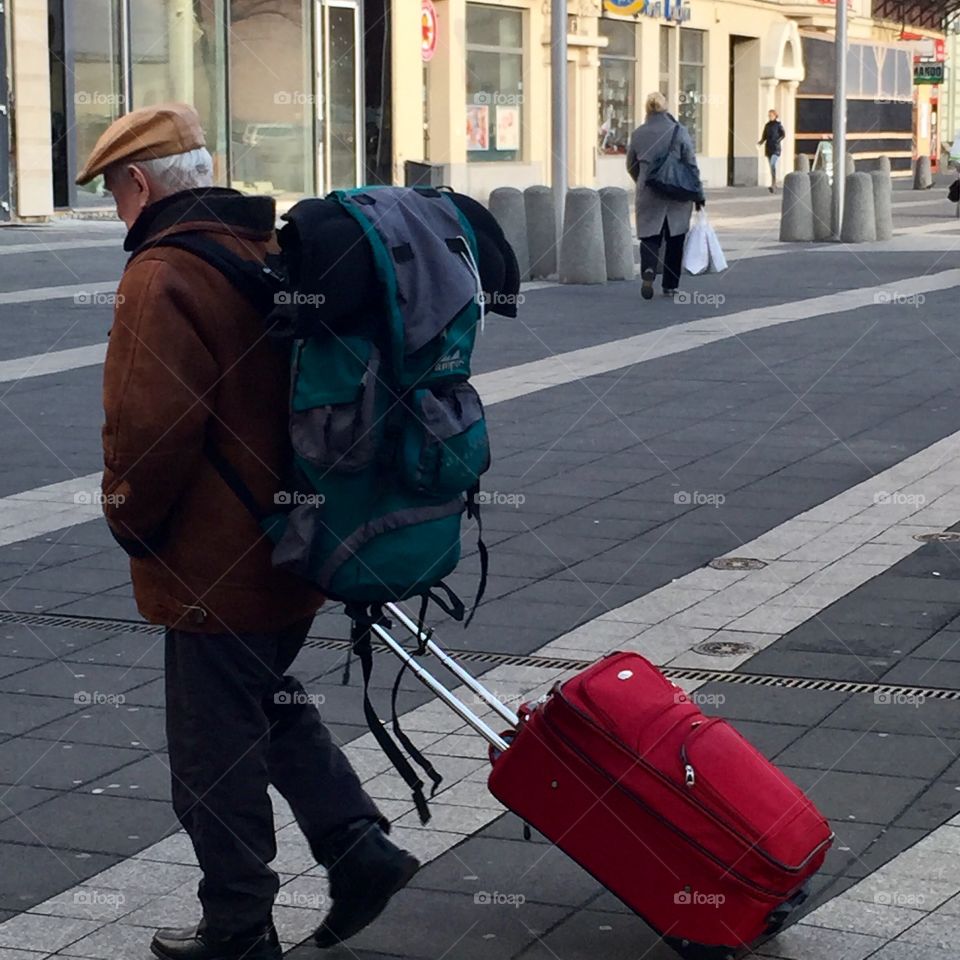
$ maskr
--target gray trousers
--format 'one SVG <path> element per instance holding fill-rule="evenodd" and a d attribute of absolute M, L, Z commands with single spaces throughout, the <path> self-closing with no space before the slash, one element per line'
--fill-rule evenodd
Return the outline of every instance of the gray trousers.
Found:
<path fill-rule="evenodd" d="M 285 675 L 304 643 L 312 618 L 274 633 L 240 634 L 200 634 L 169 630 L 166 634 L 166 720 L 174 810 L 191 839 L 203 874 L 198 893 L 208 927 L 226 935 L 244 932 L 268 920 L 279 885 L 277 874 L 268 866 L 276 854 L 273 812 L 267 789 L 271 783 L 289 803 L 317 861 L 324 862 L 326 840 L 351 821 L 382 818 L 341 750 L 335 745 L 314 704 L 296 679 Z"/>

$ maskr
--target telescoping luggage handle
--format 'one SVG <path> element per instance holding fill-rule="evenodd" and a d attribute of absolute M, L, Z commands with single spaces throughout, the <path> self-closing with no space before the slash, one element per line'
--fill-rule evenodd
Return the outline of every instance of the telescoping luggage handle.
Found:
<path fill-rule="evenodd" d="M 431 673 L 395 639 L 384 625 L 375 622 L 370 629 L 406 666 L 432 692 L 497 750 L 502 752 L 508 749 L 509 743 Z M 519 717 L 435 643 L 429 633 L 422 632 L 414 620 L 395 604 L 387 602 L 383 609 L 410 632 L 426 650 L 440 661 L 443 666 L 486 703 L 514 729 L 519 723 Z"/>

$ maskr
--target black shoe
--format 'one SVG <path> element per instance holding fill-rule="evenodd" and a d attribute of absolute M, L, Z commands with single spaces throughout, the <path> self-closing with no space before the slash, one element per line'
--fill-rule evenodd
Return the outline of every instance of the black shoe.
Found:
<path fill-rule="evenodd" d="M 662 293 L 663 297 L 675 299 L 678 293 L 678 288 L 663 288 Z"/>
<path fill-rule="evenodd" d="M 151 952 L 162 960 L 282 960 L 282 949 L 273 923 L 246 933 L 224 937 L 214 935 L 202 921 L 197 928 L 175 929 L 162 929 L 155 934 L 151 943 Z"/>
<path fill-rule="evenodd" d="M 641 297 L 646 300 L 652 299 L 654 294 L 653 288 L 655 277 L 655 271 L 648 268 L 642 274 Z"/>
<path fill-rule="evenodd" d="M 775 185 L 770 185 L 772 186 L 768 187 L 768 192 L 772 194 L 775 192 Z"/>
<path fill-rule="evenodd" d="M 350 938 L 370 924 L 386 907 L 390 899 L 410 881 L 420 867 L 417 859 L 391 842 L 377 823 L 362 821 L 347 828 L 329 846 L 323 860 L 327 867 L 333 904 L 327 916 L 314 933 L 314 941 L 319 948 L 332 947 Z"/>

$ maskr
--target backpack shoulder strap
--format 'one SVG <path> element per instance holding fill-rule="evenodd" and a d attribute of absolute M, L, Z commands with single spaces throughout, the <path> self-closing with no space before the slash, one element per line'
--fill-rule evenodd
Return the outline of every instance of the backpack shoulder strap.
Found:
<path fill-rule="evenodd" d="M 276 294 L 282 287 L 282 279 L 267 265 L 241 257 L 220 244 L 192 231 L 163 237 L 146 243 L 135 250 L 128 262 L 143 251 L 159 247 L 170 247 L 187 251 L 202 260 L 221 273 L 241 295 L 266 316 L 276 303 Z M 204 444 L 204 454 L 225 484 L 262 528 L 269 515 L 261 508 L 252 492 L 240 476 L 238 472 L 209 435 Z"/>
<path fill-rule="evenodd" d="M 167 247 L 184 250 L 199 258 L 222 274 L 240 294 L 262 313 L 267 314 L 277 303 L 276 294 L 282 290 L 283 280 L 269 265 L 241 257 L 222 245 L 198 233 L 185 232 L 159 238 L 141 245 L 131 256 L 130 260 L 146 250 Z"/>

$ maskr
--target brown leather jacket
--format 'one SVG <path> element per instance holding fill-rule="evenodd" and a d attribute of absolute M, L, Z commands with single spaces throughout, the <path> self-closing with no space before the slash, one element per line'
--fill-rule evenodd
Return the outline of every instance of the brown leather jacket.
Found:
<path fill-rule="evenodd" d="M 138 609 L 148 621 L 193 632 L 235 632 L 275 630 L 315 613 L 323 598 L 305 583 L 270 566 L 271 543 L 215 469 L 203 448 L 209 439 L 233 465 L 264 510 L 269 510 L 283 485 L 288 446 L 287 422 L 288 364 L 285 351 L 266 338 L 263 319 L 217 270 L 187 251 L 160 247 L 133 255 L 121 280 L 104 369 L 104 512 L 113 533 L 131 554 L 131 572 Z M 262 260 L 274 240 L 275 204 L 267 197 L 246 197 L 232 190 L 213 188 L 180 192 L 146 208 L 128 234 L 124 249 L 133 251 L 159 236 L 195 230 L 246 258 Z"/>

